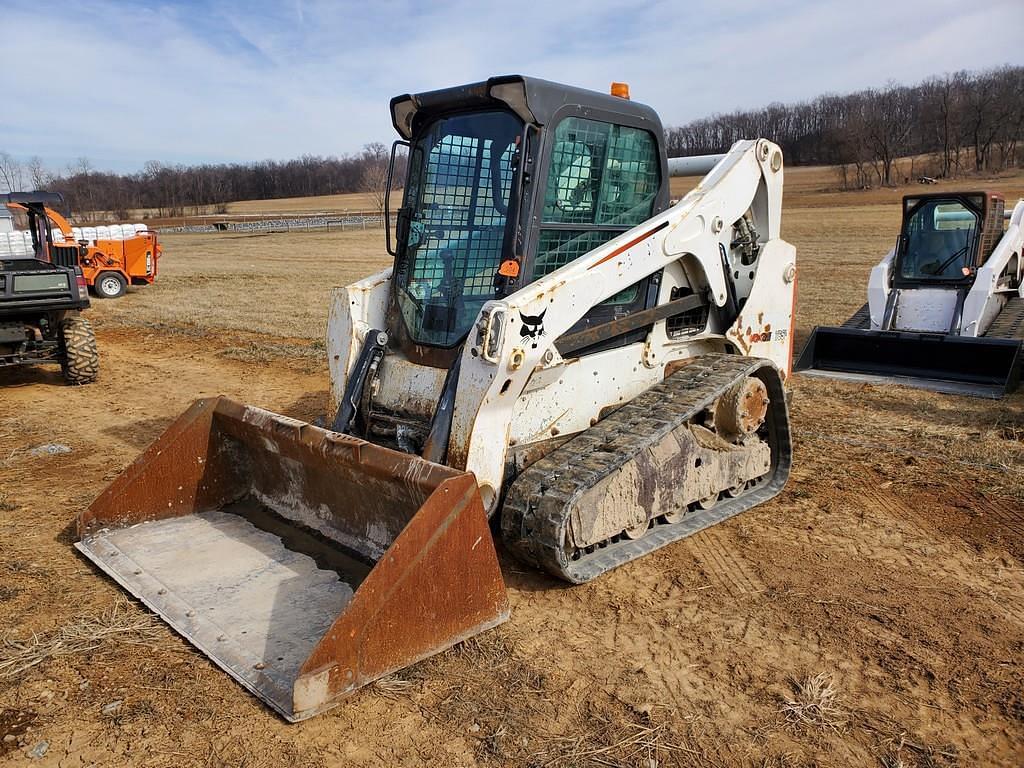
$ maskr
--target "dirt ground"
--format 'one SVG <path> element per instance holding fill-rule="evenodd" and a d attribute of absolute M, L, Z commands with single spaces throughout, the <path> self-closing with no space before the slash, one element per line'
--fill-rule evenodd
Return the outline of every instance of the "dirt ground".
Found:
<path fill-rule="evenodd" d="M 159 282 L 92 309 L 102 351 L 102 382 L 75 390 L 62 385 L 56 368 L 0 370 L 0 764 L 55 766 L 349 766 L 394 765 L 639 766 L 1019 766 L 1024 759 L 1024 392 L 998 402 L 798 378 L 792 382 L 796 465 L 786 490 L 771 502 L 583 586 L 569 587 L 527 569 L 499 551 L 513 609 L 509 623 L 362 691 L 326 715 L 288 726 L 120 590 L 72 549 L 74 517 L 195 397 L 222 393 L 305 420 L 325 412 L 327 383 L 323 340 L 328 289 L 385 265 L 382 233 L 168 236 Z M 863 302 L 868 270 L 896 237 L 899 192 L 830 193 L 823 178 L 795 172 L 787 201 L 783 234 L 799 248 L 798 341 L 816 324 L 840 322 Z M 992 182 L 1010 196 L 1024 193 L 1024 176 Z"/>

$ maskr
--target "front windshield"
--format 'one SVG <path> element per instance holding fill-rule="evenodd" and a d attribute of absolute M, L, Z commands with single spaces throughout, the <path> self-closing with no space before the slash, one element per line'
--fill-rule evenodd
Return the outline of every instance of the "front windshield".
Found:
<path fill-rule="evenodd" d="M 404 209 L 409 217 L 407 238 L 395 279 L 398 303 L 410 334 L 417 343 L 450 348 L 466 335 L 484 303 L 495 296 L 495 274 L 502 260 L 511 190 L 522 123 L 511 112 L 488 111 L 442 118 L 427 126 L 414 143 L 410 158 L 410 169 Z"/>
<path fill-rule="evenodd" d="M 969 256 L 973 253 L 979 221 L 979 215 L 961 202 L 948 200 L 936 200 L 923 203 L 913 212 L 907 222 L 906 239 L 900 267 L 900 275 L 903 279 L 931 281 L 962 280 L 965 276 L 964 269 L 973 266 Z"/>

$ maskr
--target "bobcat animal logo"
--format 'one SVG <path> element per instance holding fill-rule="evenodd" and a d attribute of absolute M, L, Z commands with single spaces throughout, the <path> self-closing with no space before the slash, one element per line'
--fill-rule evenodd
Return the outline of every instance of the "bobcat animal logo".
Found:
<path fill-rule="evenodd" d="M 530 315 L 526 315 L 520 312 L 520 316 L 522 323 L 520 330 L 521 338 L 527 338 L 535 340 L 533 346 L 536 347 L 536 340 L 545 334 L 543 323 L 544 316 L 547 310 L 546 309 L 538 315 L 534 316 Z"/>

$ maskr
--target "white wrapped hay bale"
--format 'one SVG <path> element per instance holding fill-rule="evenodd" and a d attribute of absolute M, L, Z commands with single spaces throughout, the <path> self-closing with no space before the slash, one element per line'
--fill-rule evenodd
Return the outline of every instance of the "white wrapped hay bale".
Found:
<path fill-rule="evenodd" d="M 72 233 L 73 239 L 77 242 L 83 239 L 82 234 L 81 228 L 77 227 L 72 227 Z"/>
<path fill-rule="evenodd" d="M 97 237 L 97 231 L 95 227 L 82 227 L 82 233 L 83 239 L 87 240 L 91 244 L 95 244 Z"/>
<path fill-rule="evenodd" d="M 100 225 L 96 227 L 96 240 L 106 240 L 110 239 L 110 228 L 104 225 Z"/>
<path fill-rule="evenodd" d="M 51 235 L 53 242 L 58 243 L 65 243 L 65 237 L 63 233 L 60 229 L 56 228 L 51 228 Z"/>
<path fill-rule="evenodd" d="M 15 256 L 25 256 L 31 249 L 31 241 L 29 241 L 29 246 L 26 248 L 24 233 L 20 231 L 16 231 L 7 234 L 11 254 Z"/>

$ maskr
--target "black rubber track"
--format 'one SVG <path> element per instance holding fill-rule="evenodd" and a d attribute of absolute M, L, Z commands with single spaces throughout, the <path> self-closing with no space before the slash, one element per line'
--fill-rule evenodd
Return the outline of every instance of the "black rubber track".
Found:
<path fill-rule="evenodd" d="M 584 583 L 607 571 L 767 501 L 779 493 L 788 479 L 792 458 L 788 413 L 781 375 L 770 361 L 742 356 L 714 354 L 697 357 L 691 363 L 527 468 L 512 482 L 501 512 L 502 539 L 518 558 L 571 583 Z M 617 537 L 585 550 L 576 550 L 569 545 L 568 524 L 575 504 L 588 489 L 680 426 L 700 415 L 709 405 L 736 383 L 753 374 L 765 381 L 771 404 L 767 418 L 768 440 L 772 457 L 771 471 L 736 498 L 722 497 L 711 510 L 692 510 L 677 524 L 658 519 L 640 539 Z"/>
<path fill-rule="evenodd" d="M 1024 298 L 1014 297 L 1009 300 L 997 316 L 984 335 L 988 337 L 1012 339 L 1024 341 Z"/>
<path fill-rule="evenodd" d="M 88 320 L 77 316 L 64 319 L 60 325 L 62 353 L 61 369 L 67 383 L 78 385 L 90 383 L 96 380 L 99 370 L 99 357 L 94 332 Z"/>
<path fill-rule="evenodd" d="M 842 324 L 842 327 L 870 330 L 871 325 L 869 304 L 865 303 L 862 307 L 853 314 L 847 321 Z"/>

